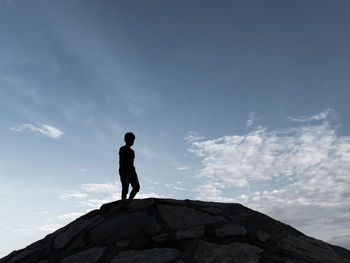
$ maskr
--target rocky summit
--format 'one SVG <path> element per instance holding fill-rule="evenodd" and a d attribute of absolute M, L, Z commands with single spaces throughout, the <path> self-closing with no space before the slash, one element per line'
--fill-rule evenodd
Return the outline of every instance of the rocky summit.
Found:
<path fill-rule="evenodd" d="M 37 263 L 139 263 L 164 262 L 182 263 L 191 262 L 200 263 L 213 262 L 272 263 L 276 262 L 291 263 L 315 262 L 344 263 L 350 262 L 350 251 L 307 236 L 288 225 L 284 224 L 269 217 L 238 204 L 166 199 L 151 199 L 134 200 L 127 205 L 121 201 L 112 202 L 104 205 L 98 210 L 92 211 L 53 233 L 21 250 L 13 252 L 4 258 L 0 259 L 0 263 L 12 263 L 16 262 Z"/>

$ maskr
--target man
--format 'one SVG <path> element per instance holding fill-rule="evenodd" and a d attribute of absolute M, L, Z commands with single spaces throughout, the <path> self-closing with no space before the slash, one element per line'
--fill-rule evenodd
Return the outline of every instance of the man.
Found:
<path fill-rule="evenodd" d="M 119 170 L 120 178 L 122 186 L 122 192 L 121 196 L 122 200 L 127 199 L 127 195 L 130 183 L 132 187 L 132 190 L 129 196 L 129 199 L 133 199 L 138 191 L 140 190 L 140 187 L 137 175 L 135 170 L 134 163 L 135 154 L 131 147 L 134 144 L 135 136 L 133 133 L 129 132 L 124 135 L 124 140 L 126 144 L 120 148 L 119 153 Z"/>

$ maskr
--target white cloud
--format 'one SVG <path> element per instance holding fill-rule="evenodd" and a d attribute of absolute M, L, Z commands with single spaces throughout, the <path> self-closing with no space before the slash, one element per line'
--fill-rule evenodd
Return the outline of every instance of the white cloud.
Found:
<path fill-rule="evenodd" d="M 61 227 L 62 227 L 62 225 L 56 224 L 46 224 L 42 226 L 27 226 L 23 224 L 19 224 L 19 227 L 12 231 L 17 232 L 27 233 L 31 234 L 39 232 L 38 231 L 42 232 L 46 232 L 50 233 L 55 231 Z"/>
<path fill-rule="evenodd" d="M 73 213 L 69 213 L 57 216 L 59 217 L 57 218 L 63 220 L 68 219 L 73 220 L 83 215 L 83 213 L 71 212 Z"/>
<path fill-rule="evenodd" d="M 57 128 L 54 127 L 46 124 L 42 124 L 38 123 L 36 124 L 24 123 L 17 126 L 11 127 L 10 129 L 17 132 L 24 132 L 33 133 L 37 135 L 42 135 L 47 137 L 56 139 L 60 138 L 63 134 L 63 132 Z"/>
<path fill-rule="evenodd" d="M 62 227 L 62 225 L 54 224 L 46 224 L 46 225 L 38 227 L 36 227 L 37 229 L 41 231 L 50 233 L 53 232 Z"/>
<path fill-rule="evenodd" d="M 12 212 L 10 209 L 3 209 L 5 210 L 0 210 L 0 215 L 8 214 Z"/>
<path fill-rule="evenodd" d="M 184 137 L 184 140 L 188 142 L 189 143 L 193 143 L 191 142 L 197 141 L 205 138 L 201 136 L 200 137 L 198 133 L 194 131 L 192 131 L 188 132 Z"/>
<path fill-rule="evenodd" d="M 165 198 L 165 196 L 164 195 L 160 195 L 152 192 L 145 193 L 141 192 L 142 193 L 138 193 L 136 197 L 137 199 L 152 198 Z"/>
<path fill-rule="evenodd" d="M 254 112 L 250 112 L 248 118 L 247 122 L 246 123 L 247 126 L 249 127 L 253 125 L 256 120 L 258 120 L 257 116 L 256 118 L 256 113 Z"/>
<path fill-rule="evenodd" d="M 234 135 L 206 141 L 193 141 L 189 150 L 202 159 L 203 166 L 195 176 L 203 181 L 197 188 L 197 198 L 207 200 L 230 202 L 238 201 L 248 206 L 294 226 L 310 235 L 339 244 L 350 244 L 350 222 L 349 218 L 350 210 L 350 136 L 337 136 L 337 129 L 330 124 L 329 119 L 333 110 L 327 110 L 319 114 L 309 117 L 297 118 L 302 125 L 282 130 L 275 130 L 269 131 L 265 128 L 259 128 L 245 135 Z"/>
<path fill-rule="evenodd" d="M 95 209 L 99 209 L 103 204 L 115 201 L 120 200 L 121 196 L 121 184 L 118 181 L 114 182 L 109 182 L 101 184 L 90 183 L 81 185 L 80 188 L 87 193 L 82 193 L 78 191 L 71 191 L 59 197 L 64 200 L 72 197 L 84 199 L 85 200 L 79 200 L 76 204 L 78 208 L 87 207 L 89 211 Z M 137 199 L 148 198 L 152 197 L 155 198 L 164 198 L 165 196 L 150 192 L 143 191 L 141 190 L 136 196 Z M 72 212 L 58 216 L 59 219 L 73 219 L 83 214 L 84 213 L 78 212 Z M 146 178 L 146 180 L 155 184 L 159 184 L 158 182 L 154 182 Z M 131 186 L 129 192 L 129 194 L 131 190 Z"/>
<path fill-rule="evenodd" d="M 91 208 L 89 209 L 96 209 L 100 208 L 103 204 L 115 201 L 120 200 L 121 196 L 121 191 L 120 193 L 120 188 L 119 191 L 101 198 L 90 199 L 82 201 L 79 202 L 79 206 Z M 163 198 L 166 196 L 161 195 L 151 192 L 138 192 L 135 198 L 137 199 L 150 198 Z"/>
<path fill-rule="evenodd" d="M 84 199 L 85 198 L 88 196 L 86 193 L 82 193 L 78 191 L 72 191 L 68 192 L 60 196 L 60 199 L 65 200 L 72 198 Z"/>
<path fill-rule="evenodd" d="M 318 114 L 311 116 L 300 116 L 295 118 L 291 117 L 288 118 L 288 120 L 296 122 L 306 122 L 315 121 L 324 120 L 326 119 L 333 114 L 334 114 L 334 110 L 330 108 L 329 108 Z"/>
<path fill-rule="evenodd" d="M 187 170 L 191 168 L 188 166 L 181 166 L 183 167 L 179 167 L 176 169 L 181 170 Z"/>
<path fill-rule="evenodd" d="M 112 194 L 120 190 L 120 184 L 119 182 L 115 182 L 115 183 L 96 184 L 90 183 L 81 185 L 81 188 L 87 192 L 98 193 Z"/>
<path fill-rule="evenodd" d="M 330 158 L 334 158 L 340 153 L 344 158 L 348 152 L 341 152 L 336 148 L 340 145 L 347 147 L 347 138 L 337 138 L 335 134 L 335 130 L 331 128 L 328 122 L 312 126 L 303 126 L 280 131 L 276 130 L 269 132 L 264 128 L 260 128 L 245 135 L 240 136 L 236 135 L 210 140 L 199 142 L 192 142 L 190 151 L 202 158 L 203 167 L 197 176 L 216 181 L 224 181 L 225 187 L 230 186 L 242 187 L 249 186 L 250 180 L 269 180 L 275 178 L 286 178 L 297 179 L 309 172 L 310 168 L 314 168 L 321 165 Z"/>
<path fill-rule="evenodd" d="M 120 199 L 120 194 L 113 194 L 115 195 L 110 195 L 103 198 L 97 199 L 99 198 L 85 200 L 79 202 L 79 206 L 86 207 L 88 207 L 92 209 L 96 209 L 100 208 L 103 204 L 118 200 Z"/>

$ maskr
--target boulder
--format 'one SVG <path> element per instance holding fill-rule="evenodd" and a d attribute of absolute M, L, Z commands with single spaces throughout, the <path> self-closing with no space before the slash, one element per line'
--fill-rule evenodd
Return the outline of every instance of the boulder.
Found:
<path fill-rule="evenodd" d="M 196 238 L 203 237 L 205 233 L 205 229 L 204 226 L 200 226 L 196 227 L 188 229 L 179 229 L 176 233 L 176 239 L 178 240 L 187 239 L 191 239 Z"/>
<path fill-rule="evenodd" d="M 175 260 L 178 256 L 180 252 L 176 249 L 168 248 L 152 248 L 154 249 L 139 250 L 141 251 L 136 250 L 132 250 L 120 252 L 111 262 L 112 263 L 152 263 L 150 262 L 159 263 L 167 263 Z"/>
<path fill-rule="evenodd" d="M 160 227 L 155 218 L 155 217 L 147 215 L 145 212 L 135 212 L 133 213 L 128 213 L 123 216 L 117 216 L 105 221 L 91 230 L 89 234 L 92 241 L 97 244 L 101 242 L 103 243 L 107 242 L 112 241 L 117 237 L 120 239 L 133 237 L 138 239 L 146 235 L 153 235 L 160 231 Z"/>
<path fill-rule="evenodd" d="M 226 244 L 218 244 L 206 242 L 202 242 L 194 252 L 194 259 L 195 263 L 214 263 L 218 262 L 223 263 L 237 262 L 238 263 L 242 262 L 247 263 L 259 263 L 260 258 L 260 254 L 263 250 L 255 246 L 244 243 L 237 243 L 237 242 L 225 245 Z"/>
<path fill-rule="evenodd" d="M 271 236 L 267 233 L 261 230 L 259 230 L 256 232 L 256 236 L 260 241 L 265 242 L 269 239 L 270 239 Z"/>
<path fill-rule="evenodd" d="M 60 263 L 76 263 L 80 262 L 89 263 L 94 263 L 98 261 L 106 250 L 106 248 L 102 247 L 94 247 L 77 253 L 75 253 L 63 259 Z"/>
<path fill-rule="evenodd" d="M 63 231 L 59 231 L 55 239 L 54 240 L 54 248 L 57 249 L 65 247 L 69 241 L 73 239 L 76 235 L 91 224 L 97 221 L 102 219 L 102 217 L 100 216 L 95 216 L 95 217 L 84 220 L 78 220 L 71 223 L 67 230 Z"/>
<path fill-rule="evenodd" d="M 224 225 L 219 228 L 215 229 L 215 236 L 220 237 L 227 237 L 240 235 L 242 236 L 247 234 L 247 231 L 244 226 L 239 225 L 235 225 L 227 224 L 228 225 Z"/>
<path fill-rule="evenodd" d="M 189 207 L 176 205 L 159 205 L 158 208 L 160 214 L 164 219 L 170 227 L 176 229 L 187 228 L 200 225 L 206 225 L 216 223 L 221 223 L 226 221 L 223 217 L 219 216 L 212 216 L 208 214 Z"/>

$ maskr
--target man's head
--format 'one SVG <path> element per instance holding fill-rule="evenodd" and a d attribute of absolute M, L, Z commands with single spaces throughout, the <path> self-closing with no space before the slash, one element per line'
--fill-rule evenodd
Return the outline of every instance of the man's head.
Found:
<path fill-rule="evenodd" d="M 127 132 L 129 133 L 126 133 L 124 137 L 124 142 L 125 140 L 126 145 L 131 146 L 134 144 L 135 136 L 132 132 Z"/>

